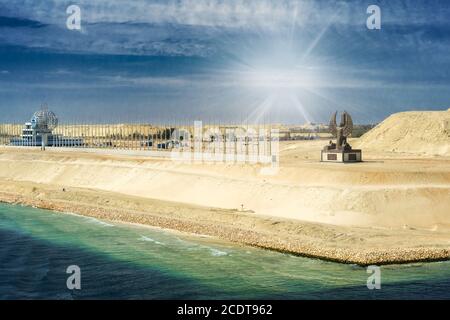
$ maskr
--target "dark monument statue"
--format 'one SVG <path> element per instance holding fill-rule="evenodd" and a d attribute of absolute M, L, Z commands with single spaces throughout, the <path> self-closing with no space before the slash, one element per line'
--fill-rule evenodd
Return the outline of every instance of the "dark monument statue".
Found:
<path fill-rule="evenodd" d="M 341 116 L 339 127 L 336 122 L 337 111 L 332 115 L 329 126 L 330 133 L 336 138 L 336 144 L 330 141 L 328 145 L 324 147 L 321 153 L 321 161 L 330 162 L 362 162 L 362 154 L 361 150 L 357 149 L 352 149 L 351 145 L 347 141 L 347 139 L 351 134 L 353 130 L 353 122 L 351 117 L 348 113 L 344 111 Z"/>

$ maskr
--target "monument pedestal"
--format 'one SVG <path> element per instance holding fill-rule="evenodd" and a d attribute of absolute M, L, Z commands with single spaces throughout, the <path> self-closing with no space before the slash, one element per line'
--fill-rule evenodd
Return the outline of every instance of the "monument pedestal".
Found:
<path fill-rule="evenodd" d="M 361 162 L 362 160 L 362 152 L 360 149 L 344 150 L 334 149 L 330 149 L 332 150 L 322 150 L 321 153 L 321 161 L 324 162 L 344 162 L 342 163 L 351 162 Z"/>

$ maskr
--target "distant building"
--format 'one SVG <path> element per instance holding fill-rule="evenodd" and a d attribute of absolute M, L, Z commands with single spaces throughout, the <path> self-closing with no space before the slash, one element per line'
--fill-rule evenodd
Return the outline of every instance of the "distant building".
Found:
<path fill-rule="evenodd" d="M 9 143 L 14 146 L 38 146 L 42 147 L 51 146 L 55 147 L 78 146 L 83 146 L 83 139 L 77 138 L 66 137 L 57 134 L 53 134 L 53 130 L 58 126 L 58 119 L 54 113 L 46 108 L 43 108 L 33 114 L 30 122 L 26 122 L 23 128 L 21 137 L 17 138 L 12 138 Z"/>

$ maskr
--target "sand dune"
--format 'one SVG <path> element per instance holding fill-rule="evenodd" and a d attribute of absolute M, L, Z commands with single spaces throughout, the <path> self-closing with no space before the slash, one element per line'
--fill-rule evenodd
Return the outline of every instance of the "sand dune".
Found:
<path fill-rule="evenodd" d="M 355 146 L 373 151 L 383 152 L 387 151 L 429 155 L 450 156 L 450 109 L 446 111 L 423 111 L 405 112 L 393 114 L 373 129 L 361 137 Z"/>

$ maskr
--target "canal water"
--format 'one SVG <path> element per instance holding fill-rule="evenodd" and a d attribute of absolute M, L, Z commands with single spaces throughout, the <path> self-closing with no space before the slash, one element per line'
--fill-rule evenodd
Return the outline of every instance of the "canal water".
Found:
<path fill-rule="evenodd" d="M 381 267 L 381 290 L 371 290 L 367 289 L 367 280 L 370 275 L 365 268 L 354 265 L 347 265 L 306 258 L 238 245 L 206 237 L 190 235 L 155 228 L 108 222 L 72 214 L 65 214 L 28 207 L 0 204 L 0 299 L 418 299 L 427 298 L 450 299 L 450 262 L 421 263 Z M 72 275 L 65 272 L 69 266 L 79 266 L 81 290 L 70 290 L 67 286 L 67 279 Z"/>

